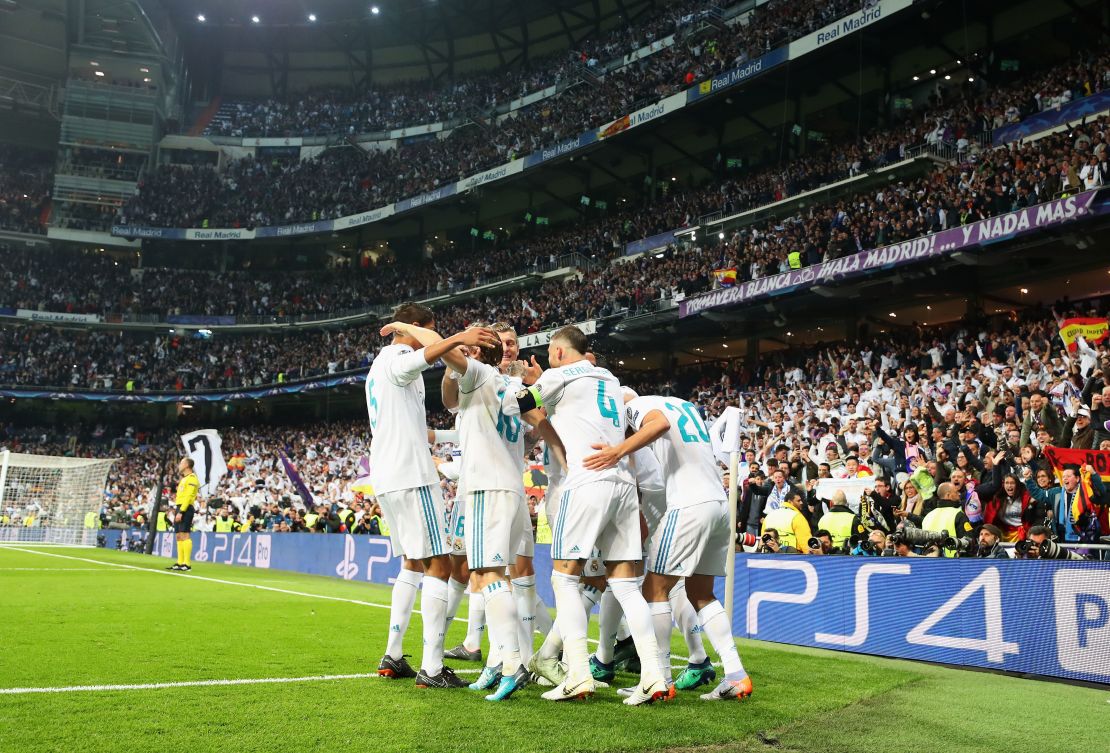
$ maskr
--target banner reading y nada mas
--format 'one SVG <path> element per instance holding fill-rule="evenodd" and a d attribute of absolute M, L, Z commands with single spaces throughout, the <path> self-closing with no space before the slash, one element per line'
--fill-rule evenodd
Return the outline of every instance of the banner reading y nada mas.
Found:
<path fill-rule="evenodd" d="M 952 253 L 959 250 L 1004 241 L 1038 229 L 1110 212 L 1110 202 L 1095 202 L 1098 189 L 1066 198 L 1049 202 L 919 238 L 795 270 L 750 281 L 725 289 L 716 290 L 688 298 L 680 304 L 680 318 L 707 310 L 730 306 L 821 284 L 848 279 L 881 269 L 893 268 Z"/>

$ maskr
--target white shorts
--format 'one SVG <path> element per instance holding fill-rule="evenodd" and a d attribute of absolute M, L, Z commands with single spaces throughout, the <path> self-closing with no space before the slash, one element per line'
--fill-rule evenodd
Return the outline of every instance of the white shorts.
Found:
<path fill-rule="evenodd" d="M 553 529 L 552 560 L 585 560 L 596 554 L 602 561 L 639 561 L 642 557 L 639 504 L 635 486 L 623 481 L 606 480 L 589 483 L 564 491 L 559 502 L 556 523 Z"/>
<path fill-rule="evenodd" d="M 519 557 L 533 558 L 535 547 L 535 534 L 532 527 L 531 518 L 527 511 L 527 504 L 525 504 L 525 526 L 515 554 Z"/>
<path fill-rule="evenodd" d="M 582 577 L 586 578 L 595 577 L 602 577 L 606 575 L 606 569 L 603 562 L 600 557 L 594 556 L 586 560 L 583 568 Z"/>
<path fill-rule="evenodd" d="M 719 501 L 710 501 L 689 506 L 668 509 L 661 524 L 651 537 L 648 558 L 650 571 L 657 573 L 684 577 L 696 575 L 724 576 L 727 551 L 732 539 L 729 533 L 729 520 L 727 504 Z"/>
<path fill-rule="evenodd" d="M 526 503 L 521 494 L 505 490 L 471 491 L 466 496 L 466 508 L 464 525 L 468 566 L 472 570 L 487 568 L 504 568 L 513 562 L 526 527 L 530 533 L 530 526 Z"/>
<path fill-rule="evenodd" d="M 449 515 L 448 529 L 451 548 L 450 555 L 464 557 L 466 556 L 464 523 L 465 519 L 465 509 L 466 503 L 464 498 L 459 495 L 455 500 Z"/>
<path fill-rule="evenodd" d="M 654 533 L 666 510 L 666 489 L 640 491 L 641 506 L 649 537 Z"/>
<path fill-rule="evenodd" d="M 447 533 L 445 506 L 439 485 L 420 487 L 381 493 L 377 497 L 383 516 L 389 527 L 394 553 L 409 559 L 420 560 L 447 554 L 450 550 Z"/>

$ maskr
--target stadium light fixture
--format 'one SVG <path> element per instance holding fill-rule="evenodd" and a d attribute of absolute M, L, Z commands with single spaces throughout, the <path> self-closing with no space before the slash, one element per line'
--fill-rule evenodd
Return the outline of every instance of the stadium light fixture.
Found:
<path fill-rule="evenodd" d="M 935 75 L 936 73 L 936 69 L 930 69 L 930 75 Z"/>
<path fill-rule="evenodd" d="M 915 75 L 912 78 L 913 81 L 919 81 L 919 76 Z"/>
<path fill-rule="evenodd" d="M 97 77 L 104 77 L 105 75 L 106 74 L 102 71 L 98 70 L 94 72 Z"/>
<path fill-rule="evenodd" d="M 718 238 L 722 240 L 726 237 L 725 236 L 724 232 L 719 232 L 718 234 Z"/>
<path fill-rule="evenodd" d="M 969 77 L 968 80 L 969 84 L 970 83 L 975 81 L 974 77 Z"/>
<path fill-rule="evenodd" d="M 946 74 L 945 77 L 944 75 L 945 80 L 951 80 L 951 75 Z"/>
<path fill-rule="evenodd" d="M 206 21 L 206 16 L 203 14 L 197 14 L 196 19 L 199 23 L 205 23 Z"/>
<path fill-rule="evenodd" d="M 99 66 L 99 62 L 95 61 L 90 61 L 90 65 L 94 67 L 98 67 Z"/>
<path fill-rule="evenodd" d="M 150 69 L 149 68 L 144 66 L 139 69 L 141 73 L 150 73 Z"/>
<path fill-rule="evenodd" d="M 307 20 L 311 23 L 313 23 L 317 21 L 317 16 L 313 13 L 309 13 L 307 17 Z"/>
<path fill-rule="evenodd" d="M 1025 295 L 1026 294 L 1030 293 L 1029 292 L 1028 288 L 1024 288 L 1024 287 L 1020 289 L 1021 294 Z"/>
<path fill-rule="evenodd" d="M 372 5 L 370 9 L 371 14 L 376 16 L 380 14 L 380 7 L 376 5 Z"/>
<path fill-rule="evenodd" d="M 258 15 L 252 15 L 251 18 L 251 22 L 255 24 L 259 24 L 261 19 Z"/>
<path fill-rule="evenodd" d="M 898 315 L 894 312 L 890 312 L 889 315 L 892 318 L 896 318 L 897 316 Z"/>

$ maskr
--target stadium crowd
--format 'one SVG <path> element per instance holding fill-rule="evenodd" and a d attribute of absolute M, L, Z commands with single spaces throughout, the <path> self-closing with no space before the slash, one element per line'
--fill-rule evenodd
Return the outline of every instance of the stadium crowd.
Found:
<path fill-rule="evenodd" d="M 369 133 L 474 117 L 492 117 L 497 107 L 546 88 L 577 83 L 583 68 L 602 74 L 612 69 L 624 69 L 625 56 L 675 33 L 675 46 L 656 50 L 642 63 L 617 72 L 589 96 L 580 92 L 542 101 L 538 109 L 549 110 L 602 97 L 607 103 L 596 113 L 609 119 L 625 113 L 612 107 L 635 100 L 616 92 L 617 85 L 633 85 L 640 91 L 659 90 L 665 96 L 698 80 L 822 26 L 860 6 L 858 1 L 840 0 L 830 3 L 772 1 L 754 12 L 742 43 L 735 43 L 736 30 L 713 30 L 684 40 L 685 35 L 698 29 L 717 4 L 703 0 L 688 0 L 652 8 L 631 20 L 606 31 L 596 32 L 578 41 L 573 49 L 530 59 L 526 66 L 466 76 L 440 85 L 421 82 L 357 89 L 314 90 L 294 97 L 288 102 L 272 100 L 230 102 L 205 130 L 208 135 L 243 137 L 287 137 Z M 577 121 L 575 135 L 593 122 Z"/>
<path fill-rule="evenodd" d="M 786 41 L 821 26 L 857 4 L 849 0 L 827 3 L 810 0 L 799 3 L 772 3 L 759 9 L 748 26 L 732 27 L 663 50 L 607 76 L 599 86 L 578 86 L 517 111 L 502 121 L 455 129 L 448 137 L 401 144 L 395 149 L 369 152 L 350 146 L 326 151 L 314 159 L 297 161 L 243 159 L 233 162 L 222 176 L 207 168 L 160 167 L 143 181 L 139 195 L 121 212 L 121 224 L 181 227 L 249 227 L 329 219 L 375 208 L 406 197 L 418 195 L 579 134 L 736 65 L 769 48 L 772 40 Z"/>
<path fill-rule="evenodd" d="M 8 145 L 0 145 L 0 229 L 24 233 L 45 234 L 46 230 L 43 215 L 49 204 L 53 183 L 53 159 L 46 153 Z"/>
<path fill-rule="evenodd" d="M 1107 166 L 1107 120 L 1106 116 L 1035 141 L 967 154 L 959 162 L 941 166 L 921 178 L 813 206 L 795 217 L 770 219 L 740 228 L 719 243 L 707 237 L 629 260 L 619 256 L 630 226 L 618 219 L 601 221 L 538 245 L 551 251 L 575 249 L 601 260 L 614 260 L 564 281 L 550 280 L 534 288 L 442 306 L 437 313 L 442 329 L 459 329 L 472 321 L 505 318 L 525 334 L 572 322 L 605 317 L 707 289 L 717 269 L 736 269 L 736 281 L 754 279 L 946 229 L 1100 185 Z M 308 332 L 199 339 L 176 335 L 89 331 L 73 334 L 50 328 L 10 327 L 0 329 L 0 348 L 6 358 L 0 366 L 0 383 L 93 389 L 133 387 L 164 390 L 231 388 L 263 385 L 366 367 L 377 340 L 376 327 L 363 325 L 332 332 Z M 64 287 L 43 289 L 34 274 L 9 279 L 15 302 L 30 308 L 50 308 L 52 297 L 64 306 L 79 305 L 79 294 Z M 388 299 L 389 284 L 365 284 L 351 276 L 339 285 L 358 286 L 352 298 L 350 288 L 335 297 L 364 302 Z M 510 247 L 499 253 L 475 257 L 483 270 L 474 279 L 508 269 L 522 249 Z M 662 198 L 656 221 L 687 211 L 688 195 L 674 194 Z M 210 301 L 261 300 L 254 310 L 270 307 L 269 295 L 254 296 L 251 283 L 241 295 L 215 296 Z M 421 279 L 440 287 L 444 275 L 432 264 Z M 176 290 L 173 276 L 154 275 L 150 281 Z M 138 294 L 138 302 L 160 300 L 156 291 Z M 524 256 L 534 268 L 541 259 L 524 246 Z M 295 279 L 273 301 L 289 300 L 288 289 L 297 290 Z M 415 293 L 419 288 L 409 283 L 403 290 Z M 234 287 L 236 277 L 219 282 Z"/>
<path fill-rule="evenodd" d="M 1049 447 L 1110 451 L 1110 351 L 1105 340 L 1067 350 L 1059 336 L 1060 320 L 1077 316 L 1105 318 L 1110 300 L 1098 299 L 1079 302 L 1060 301 L 1052 311 L 1039 308 L 930 328 L 904 327 L 857 342 L 822 343 L 767 356 L 755 363 L 708 362 L 666 374 L 628 372 L 622 378 L 640 393 L 674 395 L 695 402 L 711 426 L 729 406 L 739 406 L 746 429 L 741 466 L 740 532 L 767 535 L 772 522 L 786 520 L 762 546 L 772 550 L 832 553 L 847 547 L 857 554 L 909 553 L 914 547 L 898 537 L 904 526 L 929 528 L 930 513 L 951 506 L 957 533 L 981 542 L 981 531 L 1010 542 L 1046 536 L 1070 542 L 1093 542 L 1110 532 L 1105 514 L 1110 495 L 1088 467 L 1081 474 L 1089 486 L 1087 507 L 1061 508 L 1059 485 L 1071 492 L 1081 473 L 1054 477 Z M 373 499 L 353 487 L 366 470 L 359 465 L 369 440 L 362 420 L 296 427 L 257 427 L 225 431 L 223 446 L 232 471 L 204 510 L 207 517 L 218 518 L 223 507 L 244 530 L 331 530 L 350 513 L 359 516 L 343 529 L 364 532 L 374 515 Z M 103 517 L 106 525 L 139 525 L 168 437 L 145 436 L 129 430 L 116 437 L 100 426 L 86 436 L 74 429 L 65 440 L 46 430 L 8 428 L 0 432 L 0 444 L 17 451 L 121 457 L 110 477 Z M 872 479 L 862 509 L 846 498 L 819 494 L 822 479 Z M 286 451 L 303 478 L 311 500 L 304 499 L 282 467 L 278 451 Z M 851 525 L 827 535 L 830 513 L 850 512 Z M 430 401 L 429 425 L 446 428 L 453 419 Z M 452 448 L 441 444 L 434 452 L 445 457 Z M 826 540 L 811 548 L 810 537 Z"/>

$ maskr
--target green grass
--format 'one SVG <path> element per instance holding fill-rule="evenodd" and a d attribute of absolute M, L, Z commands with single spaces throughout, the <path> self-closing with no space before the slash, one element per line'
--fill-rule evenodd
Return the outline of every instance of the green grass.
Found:
<path fill-rule="evenodd" d="M 489 704 L 470 691 L 420 691 L 407 682 L 366 678 L 251 685 L 0 695 L 0 751 L 274 751 L 496 751 L 560 753 L 564 751 L 872 751 L 931 748 L 953 751 L 995 751 L 1033 744 L 1040 752 L 1098 748 L 1097 740 L 1110 740 L 1110 694 L 1093 689 L 846 654 L 741 640 L 741 653 L 757 690 L 745 703 L 706 704 L 684 693 L 675 704 L 627 709 L 611 689 L 582 704 L 550 704 L 530 687 L 505 704 Z M 383 649 L 388 609 L 163 574 L 167 560 L 105 550 L 43 549 L 37 551 L 95 560 L 91 563 L 0 547 L 0 688 L 130 684 L 221 679 L 286 678 L 373 672 Z M 192 575 L 387 605 L 390 591 L 380 586 L 281 572 L 201 563 Z M 407 651 L 419 656 L 419 616 L 409 628 Z M 466 625 L 455 624 L 447 645 L 460 641 Z"/>

